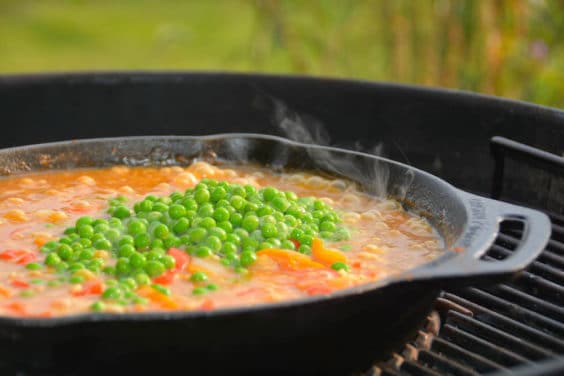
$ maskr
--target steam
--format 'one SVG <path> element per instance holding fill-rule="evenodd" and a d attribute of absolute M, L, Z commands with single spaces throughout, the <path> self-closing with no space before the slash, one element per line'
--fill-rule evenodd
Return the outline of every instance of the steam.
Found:
<path fill-rule="evenodd" d="M 390 172 L 388 165 L 377 159 L 369 159 L 334 151 L 311 148 L 306 151 L 320 169 L 355 180 L 361 184 L 367 192 L 385 198 L 389 193 Z M 274 126 L 284 137 L 301 143 L 331 146 L 330 136 L 322 122 L 309 115 L 300 114 L 292 110 L 284 103 L 274 98 L 270 97 L 272 108 Z M 383 155 L 383 144 L 379 143 L 369 148 L 362 148 L 358 141 L 350 145 L 339 144 L 339 147 L 345 148 L 379 156 Z M 403 199 L 413 178 L 413 173 L 410 177 L 406 175 L 405 184 L 401 184 L 400 194 Z"/>

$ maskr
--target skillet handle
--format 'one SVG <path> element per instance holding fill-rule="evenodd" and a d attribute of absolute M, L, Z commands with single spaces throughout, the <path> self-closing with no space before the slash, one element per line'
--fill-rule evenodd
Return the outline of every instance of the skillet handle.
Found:
<path fill-rule="evenodd" d="M 427 268 L 423 267 L 414 271 L 413 279 L 472 279 L 476 281 L 476 277 L 484 277 L 497 278 L 511 275 L 523 269 L 540 254 L 548 242 L 551 232 L 551 223 L 547 215 L 539 211 L 477 196 L 464 192 L 460 192 L 465 204 L 468 217 L 467 225 L 459 239 L 452 249 L 458 252 L 451 252 L 451 257 L 442 263 L 437 260 L 436 267 Z M 491 246 L 498 235 L 500 222 L 504 220 L 518 220 L 524 222 L 524 227 L 522 237 L 517 247 L 510 256 L 503 260 L 489 261 L 479 259 Z"/>

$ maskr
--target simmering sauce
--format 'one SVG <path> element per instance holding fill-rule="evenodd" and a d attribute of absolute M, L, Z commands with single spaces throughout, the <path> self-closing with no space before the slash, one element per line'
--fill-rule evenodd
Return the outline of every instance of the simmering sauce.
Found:
<path fill-rule="evenodd" d="M 171 310 L 207 310 L 233 306 L 245 306 L 323 294 L 387 277 L 415 267 L 437 257 L 442 251 L 442 241 L 426 220 L 404 210 L 397 201 L 365 195 L 352 182 L 304 173 L 277 173 L 261 168 L 237 166 L 214 166 L 204 162 L 198 162 L 186 167 L 117 167 L 82 170 L 53 171 L 2 178 L 0 185 L 0 315 L 15 316 L 48 317 L 98 311 L 114 313 Z M 139 235 L 132 221 L 144 222 L 146 235 Z"/>

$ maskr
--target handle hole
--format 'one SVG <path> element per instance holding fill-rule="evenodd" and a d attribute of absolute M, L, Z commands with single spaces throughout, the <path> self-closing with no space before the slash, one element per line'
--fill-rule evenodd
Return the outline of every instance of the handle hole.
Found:
<path fill-rule="evenodd" d="M 525 226 L 525 222 L 523 220 L 512 217 L 514 218 L 502 220 L 499 224 L 499 231 L 494 243 L 486 253 L 480 259 L 487 261 L 492 261 L 503 260 L 511 256 L 513 252 L 518 246 L 522 239 Z"/>

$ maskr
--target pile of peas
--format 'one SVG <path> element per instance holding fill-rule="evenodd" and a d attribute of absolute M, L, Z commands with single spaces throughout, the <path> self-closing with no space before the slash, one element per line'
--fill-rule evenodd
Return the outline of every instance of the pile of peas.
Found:
<path fill-rule="evenodd" d="M 132 293 L 137 286 L 151 284 L 151 278 L 159 276 L 175 266 L 175 259 L 165 252 L 171 248 L 183 248 L 192 256 L 204 258 L 214 254 L 220 257 L 221 263 L 243 274 L 256 259 L 255 251 L 267 248 L 280 248 L 294 250 L 306 254 L 311 252 L 311 244 L 314 237 L 337 241 L 349 239 L 350 235 L 347 229 L 339 224 L 341 219 L 334 210 L 322 201 L 311 197 L 299 197 L 293 192 L 282 192 L 270 186 L 259 190 L 250 185 L 241 185 L 204 179 L 193 188 L 181 193 L 176 191 L 167 197 L 148 196 L 133 205 L 133 211 L 126 205 L 124 196 L 110 200 L 108 212 L 112 217 L 108 219 L 96 219 L 86 216 L 79 218 L 73 227 L 65 229 L 65 236 L 45 244 L 40 251 L 47 253 L 45 264 L 63 272 L 71 272 L 70 283 L 81 283 L 83 278 L 75 273 L 84 268 L 96 273 L 101 272 L 115 278 L 106 282 L 107 288 L 101 297 L 118 301 L 139 303 L 144 299 Z M 109 266 L 106 259 L 95 256 L 98 250 L 108 251 L 115 260 Z M 165 294 L 169 293 L 164 286 L 152 284 L 154 288 Z M 102 302 L 92 309 L 101 309 Z"/>

